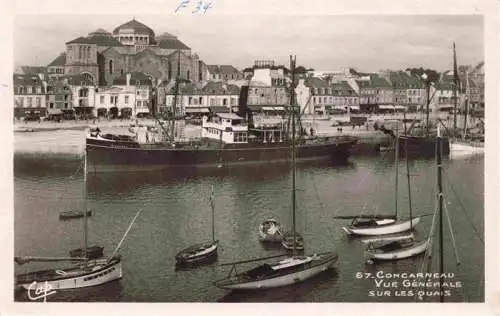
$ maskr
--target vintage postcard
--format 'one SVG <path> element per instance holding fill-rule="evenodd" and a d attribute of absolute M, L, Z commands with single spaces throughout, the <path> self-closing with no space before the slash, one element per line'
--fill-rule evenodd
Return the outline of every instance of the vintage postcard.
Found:
<path fill-rule="evenodd" d="M 2 50 L 1 100 L 4 107 L 4 185 L 2 303 L 0 312 L 9 315 L 28 313 L 108 313 L 111 308 L 120 313 L 202 312 L 251 314 L 259 308 L 290 313 L 353 314 L 487 314 L 498 311 L 497 236 L 495 206 L 498 172 L 496 155 L 498 108 L 498 4 L 494 1 L 371 1 L 339 2 L 180 0 L 134 2 L 124 1 L 46 1 L 42 3 L 26 0 L 13 5 L 2 15 L 2 31 L 9 43 Z M 278 305 L 226 303 L 284 303 Z"/>

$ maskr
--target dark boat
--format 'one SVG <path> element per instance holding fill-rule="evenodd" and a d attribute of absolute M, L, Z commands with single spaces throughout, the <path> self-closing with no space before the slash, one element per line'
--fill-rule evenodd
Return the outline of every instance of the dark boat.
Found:
<path fill-rule="evenodd" d="M 189 247 L 183 250 L 177 254 L 175 258 L 177 262 L 176 265 L 192 265 L 196 264 L 209 263 L 214 261 L 217 257 L 217 251 L 218 241 L 207 241 L 207 242 L 196 244 Z"/>
<path fill-rule="evenodd" d="M 79 210 L 65 211 L 60 212 L 59 217 L 61 219 L 65 219 L 80 218 L 86 216 L 91 216 L 92 214 L 92 210 L 90 209 L 85 211 L 87 212 L 85 214 L 83 210 Z"/>
<path fill-rule="evenodd" d="M 86 257 L 89 259 L 95 259 L 103 257 L 103 251 L 104 247 L 100 246 L 91 246 L 86 248 Z M 83 248 L 76 248 L 78 249 L 73 249 L 69 251 L 70 257 L 85 257 L 84 254 Z"/>
<path fill-rule="evenodd" d="M 399 138 L 399 149 L 400 153 L 404 153 L 408 146 L 408 156 L 435 157 L 435 152 L 436 136 L 418 136 L 400 135 Z M 442 153 L 443 156 L 449 156 L 450 152 L 450 143 L 449 138 L 445 137 L 441 138 L 443 152 Z"/>

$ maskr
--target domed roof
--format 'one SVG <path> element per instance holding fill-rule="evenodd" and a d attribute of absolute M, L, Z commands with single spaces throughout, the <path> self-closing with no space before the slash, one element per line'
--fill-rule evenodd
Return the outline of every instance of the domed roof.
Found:
<path fill-rule="evenodd" d="M 144 24 L 135 20 L 135 18 L 130 21 L 123 24 L 117 27 L 113 30 L 113 34 L 115 35 L 119 34 L 120 30 L 122 29 L 133 30 L 134 34 L 148 35 L 151 37 L 150 38 L 154 39 L 155 35 L 153 30 Z"/>
<path fill-rule="evenodd" d="M 101 35 L 112 36 L 112 34 L 101 28 L 99 28 L 93 32 L 89 33 L 89 36 L 97 35 Z"/>
<path fill-rule="evenodd" d="M 163 32 L 162 34 L 156 37 L 157 42 L 158 41 L 165 40 L 170 40 L 177 39 L 177 37 L 167 32 Z"/>

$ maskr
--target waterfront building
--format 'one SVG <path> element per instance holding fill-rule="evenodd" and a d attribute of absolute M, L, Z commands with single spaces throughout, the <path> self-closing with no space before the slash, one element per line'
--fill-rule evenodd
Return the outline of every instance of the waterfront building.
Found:
<path fill-rule="evenodd" d="M 206 65 L 200 61 L 198 55 L 191 52 L 191 48 L 186 45 L 175 36 L 168 33 L 156 36 L 152 29 L 140 22 L 134 19 L 115 28 L 112 33 L 99 29 L 84 36 L 76 38 L 66 43 L 65 57 L 59 56 L 49 66 L 54 71 L 51 75 L 58 76 L 61 69 L 60 64 L 64 61 L 63 75 L 84 75 L 97 86 L 111 86 L 115 79 L 129 72 L 143 72 L 154 78 L 163 80 L 171 80 L 177 76 L 178 63 L 180 59 L 180 77 L 194 82 L 200 82 L 206 79 Z"/>
<path fill-rule="evenodd" d="M 62 53 L 54 59 L 47 67 L 48 78 L 51 79 L 58 79 L 64 75 L 65 74 L 66 54 L 67 53 Z"/>
<path fill-rule="evenodd" d="M 213 82 L 219 81 L 238 80 L 244 79 L 244 74 L 232 65 L 207 65 L 207 79 Z"/>
<path fill-rule="evenodd" d="M 29 116 L 44 117 L 47 113 L 47 83 L 44 79 L 43 74 L 36 75 L 32 74 L 27 75 L 21 74 L 13 74 L 14 92 L 14 117 L 17 119 L 26 118 Z"/>
<path fill-rule="evenodd" d="M 387 80 L 380 76 L 376 74 L 369 74 L 367 80 L 363 78 L 364 79 L 355 80 L 357 85 L 359 88 L 359 100 L 360 110 L 363 112 L 374 112 L 380 109 L 384 110 L 387 109 L 394 109 L 393 96 L 393 89 L 391 85 Z"/>
<path fill-rule="evenodd" d="M 96 101 L 96 111 L 97 117 L 116 118 L 132 118 L 136 95 L 132 86 L 128 86 L 120 86 L 100 87 L 95 95 Z"/>
<path fill-rule="evenodd" d="M 287 75 L 289 71 L 283 66 L 276 66 L 273 61 L 256 61 L 253 70 L 253 75 L 248 84 L 248 95 L 247 104 L 250 111 L 257 112 L 267 112 L 271 114 L 280 113 L 284 110 L 284 106 L 289 105 L 289 97 L 286 86 L 288 81 Z"/>
<path fill-rule="evenodd" d="M 216 82 L 208 82 L 205 86 L 201 87 L 193 83 L 183 83 L 179 88 L 179 93 L 177 97 L 177 104 L 176 111 L 189 115 L 198 116 L 209 113 L 226 112 L 238 112 L 240 88 L 238 86 L 224 83 L 220 81 Z M 175 97 L 175 87 L 170 87 L 166 94 L 164 103 L 166 106 L 160 111 L 171 111 Z"/>
<path fill-rule="evenodd" d="M 322 79 L 314 77 L 310 77 L 305 80 L 305 85 L 310 89 L 309 98 L 305 107 L 308 114 L 317 114 L 321 115 L 339 113 L 349 113 L 352 111 L 359 111 L 359 97 L 352 87 L 345 81 L 338 81 L 330 83 L 328 78 Z M 299 100 L 303 96 L 298 96 Z M 303 91 L 299 91 L 300 94 Z"/>
<path fill-rule="evenodd" d="M 59 78 L 65 83 L 63 84 L 68 86 L 71 92 L 72 100 L 69 104 L 69 108 L 74 110 L 76 118 L 88 118 L 92 117 L 96 115 L 95 106 L 95 100 L 96 86 L 92 79 L 88 75 L 84 74 L 78 74 L 76 75 L 65 75 Z"/>
<path fill-rule="evenodd" d="M 131 116 L 135 117 L 146 116 L 152 112 L 153 104 L 153 90 L 154 78 L 149 77 L 148 75 L 142 72 L 131 72 L 133 73 L 128 73 L 114 79 L 113 83 L 113 87 L 121 88 L 123 96 L 123 104 L 120 108 L 121 114 L 123 111 L 122 117 L 126 117 Z M 134 97 L 127 100 L 126 96 L 128 96 L 128 91 L 131 91 L 134 95 Z"/>
<path fill-rule="evenodd" d="M 416 111 L 426 104 L 426 90 L 424 81 L 418 77 L 412 76 L 406 72 L 402 71 L 389 71 L 387 78 L 391 84 L 393 89 L 393 103 L 396 109 L 404 109 L 408 111 Z"/>

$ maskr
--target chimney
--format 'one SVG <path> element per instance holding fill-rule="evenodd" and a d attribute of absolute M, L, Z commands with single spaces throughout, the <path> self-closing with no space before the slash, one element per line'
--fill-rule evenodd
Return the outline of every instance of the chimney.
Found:
<path fill-rule="evenodd" d="M 126 85 L 129 86 L 130 86 L 130 83 L 131 75 L 132 74 L 128 73 L 126 75 Z"/>

